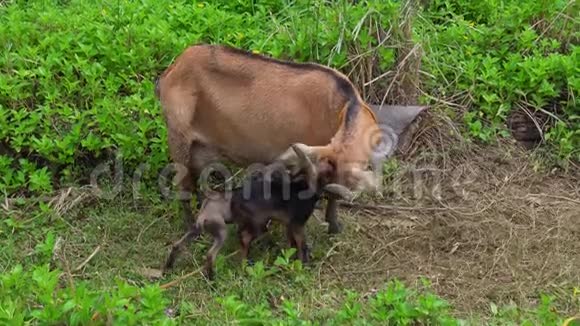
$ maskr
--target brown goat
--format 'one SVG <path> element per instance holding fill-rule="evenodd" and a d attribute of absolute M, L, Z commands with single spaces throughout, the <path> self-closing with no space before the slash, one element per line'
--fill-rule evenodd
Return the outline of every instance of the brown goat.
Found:
<path fill-rule="evenodd" d="M 278 164 L 274 163 L 264 168 L 258 176 L 249 175 L 243 186 L 232 190 L 231 194 L 223 193 L 214 193 L 204 200 L 195 224 L 183 237 L 174 244 L 164 267 L 165 272 L 172 267 L 179 252 L 183 247 L 199 237 L 204 231 L 210 233 L 213 238 L 213 243 L 207 254 L 204 271 L 209 279 L 213 279 L 215 258 L 226 240 L 227 232 L 226 224 L 236 224 L 238 228 L 238 234 L 241 245 L 241 255 L 243 260 L 248 257 L 251 242 L 267 229 L 268 222 L 272 219 L 282 223 L 286 226 L 289 244 L 296 249 L 297 257 L 304 263 L 308 261 L 308 251 L 304 229 L 306 224 L 323 192 L 329 192 L 344 198 L 348 198 L 352 195 L 346 187 L 336 184 L 329 183 L 330 178 L 334 172 L 330 166 L 317 169 L 305 154 L 301 152 L 298 146 L 292 146 L 292 150 L 298 155 L 300 163 L 299 169 L 297 173 L 286 178 L 286 170 Z"/>
<path fill-rule="evenodd" d="M 300 147 L 314 162 L 325 162 L 336 167 L 335 182 L 351 188 L 367 189 L 375 186 L 371 171 L 366 170 L 373 151 L 380 140 L 380 132 L 375 115 L 346 76 L 333 69 L 313 63 L 302 64 L 278 60 L 219 45 L 196 45 L 188 48 L 166 69 L 156 82 L 156 95 L 160 100 L 168 130 L 168 141 L 171 158 L 178 167 L 177 185 L 184 196 L 180 198 L 183 216 L 187 228 L 193 224 L 190 196 L 196 190 L 199 206 L 201 194 L 197 182 L 205 165 L 225 159 L 244 167 L 254 163 L 268 164 L 278 159 L 291 166 L 296 165 L 297 157 L 289 148 L 291 144 L 300 143 Z M 328 197 L 326 219 L 329 224 L 329 233 L 338 233 L 341 227 L 336 218 L 337 203 L 335 197 Z"/>

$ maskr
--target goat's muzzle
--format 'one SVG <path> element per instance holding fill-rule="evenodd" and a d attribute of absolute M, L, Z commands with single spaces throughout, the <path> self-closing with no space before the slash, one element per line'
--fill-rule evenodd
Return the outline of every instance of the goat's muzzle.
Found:
<path fill-rule="evenodd" d="M 338 196 L 348 201 L 352 200 L 354 196 L 352 192 L 346 187 L 342 185 L 334 183 L 324 186 L 323 190 L 327 192 Z"/>

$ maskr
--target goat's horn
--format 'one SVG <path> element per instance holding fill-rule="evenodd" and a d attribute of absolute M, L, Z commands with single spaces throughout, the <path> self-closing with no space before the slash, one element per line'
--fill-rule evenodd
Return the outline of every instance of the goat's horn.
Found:
<path fill-rule="evenodd" d="M 314 183 L 315 182 L 316 174 L 316 170 L 314 165 L 308 156 L 302 149 L 298 144 L 292 144 L 291 146 L 294 151 L 298 157 L 303 167 L 306 168 L 307 177 L 310 183 Z"/>
<path fill-rule="evenodd" d="M 348 188 L 342 185 L 334 183 L 330 184 L 329 184 L 324 187 L 324 190 L 330 193 L 332 193 L 341 197 L 347 200 L 351 200 L 354 195 L 353 194 Z"/>
<path fill-rule="evenodd" d="M 289 162 L 295 162 L 297 156 L 297 152 L 292 148 L 297 148 L 303 152 L 307 156 L 312 159 L 318 156 L 318 152 L 325 147 L 321 146 L 309 146 L 305 144 L 301 143 L 294 143 L 284 152 L 278 155 L 278 157 L 274 160 L 276 160 L 288 163 Z"/>

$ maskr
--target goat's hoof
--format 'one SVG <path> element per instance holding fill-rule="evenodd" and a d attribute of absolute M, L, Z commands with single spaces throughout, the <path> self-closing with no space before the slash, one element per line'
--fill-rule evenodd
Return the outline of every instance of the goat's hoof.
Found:
<path fill-rule="evenodd" d="M 172 270 L 174 265 L 174 261 L 170 260 L 167 260 L 164 264 L 161 269 L 163 275 L 167 274 Z"/>
<path fill-rule="evenodd" d="M 209 281 L 214 281 L 215 279 L 215 272 L 211 269 L 207 270 L 205 270 L 203 274 L 205 278 Z"/>
<path fill-rule="evenodd" d="M 253 260 L 248 258 L 247 260 L 246 258 L 246 263 L 248 266 L 252 266 L 254 265 L 254 261 Z"/>
<path fill-rule="evenodd" d="M 328 227 L 328 233 L 331 234 L 338 234 L 342 232 L 343 228 L 342 224 L 338 223 L 330 223 Z"/>
<path fill-rule="evenodd" d="M 195 226 L 195 222 L 193 221 L 188 221 L 183 224 L 183 229 L 185 233 L 187 233 L 191 231 Z"/>
<path fill-rule="evenodd" d="M 307 246 L 306 245 L 303 249 L 302 262 L 304 264 L 306 264 L 310 262 L 311 256 L 311 251 L 309 247 Z"/>

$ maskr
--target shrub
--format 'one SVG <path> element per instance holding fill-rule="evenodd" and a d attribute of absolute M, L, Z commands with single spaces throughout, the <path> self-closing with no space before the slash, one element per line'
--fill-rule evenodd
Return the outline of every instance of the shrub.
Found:
<path fill-rule="evenodd" d="M 552 119 L 551 128 L 543 128 L 546 141 L 555 147 L 558 155 L 564 159 L 580 159 L 580 111 L 576 101 L 580 87 L 578 79 L 580 69 L 578 65 L 580 50 L 577 45 L 578 32 L 561 13 L 566 12 L 577 12 L 577 3 L 568 1 L 509 1 L 489 0 L 474 2 L 447 0 L 433 0 L 423 13 L 424 17 L 419 32 L 426 47 L 425 68 L 433 77 L 425 80 L 426 87 L 431 96 L 449 98 L 468 109 L 463 118 L 470 136 L 489 143 L 496 135 L 507 136 L 505 122 L 509 115 L 516 110 L 526 109 L 531 114 L 540 113 Z"/>
<path fill-rule="evenodd" d="M 426 325 L 459 325 L 459 321 L 450 315 L 449 306 L 444 300 L 427 291 L 416 292 L 397 281 L 392 281 L 370 298 L 365 300 L 356 292 L 348 291 L 341 308 L 331 313 L 332 317 L 324 320 L 321 325 L 411 325 L 415 324 Z M 281 325 L 318 325 L 319 323 L 301 318 L 301 313 L 292 301 L 282 301 L 280 312 L 278 316 L 265 304 L 249 306 L 233 294 L 219 300 L 229 320 L 242 324 Z"/>
<path fill-rule="evenodd" d="M 48 264 L 43 264 L 26 271 L 22 265 L 17 265 L 8 272 L 0 275 L 0 321 L 10 324 L 19 325 L 31 322 L 38 324 L 46 324 L 65 323 L 69 325 L 84 325 L 93 324 L 97 321 L 109 318 L 109 322 L 130 325 L 146 323 L 156 325 L 166 325 L 175 324 L 163 313 L 169 301 L 163 296 L 160 287 L 153 285 L 147 285 L 143 287 L 136 287 L 119 280 L 116 287 L 110 291 L 104 291 L 92 287 L 89 283 L 79 282 L 63 287 L 59 285 L 62 273 L 59 269 L 51 270 Z"/>
<path fill-rule="evenodd" d="M 63 183 L 84 182 L 92 168 L 118 155 L 129 170 L 147 162 L 144 178 L 152 178 L 167 162 L 166 130 L 153 89 L 155 79 L 186 46 L 196 43 L 223 43 L 286 59 L 321 62 L 349 73 L 360 69 L 360 60 L 353 60 L 352 53 L 377 62 L 381 70 L 389 69 L 397 56 L 392 46 L 378 47 L 377 30 L 396 30 L 400 20 L 398 1 L 366 0 L 355 4 L 351 1 L 270 0 L 258 3 L 249 0 L 192 2 L 118 1 L 13 1 L 0 7 L 0 111 L 0 187 L 8 193 L 49 191 Z M 548 115 L 551 128 L 546 128 L 545 139 L 562 159 L 580 159 L 580 116 L 576 99 L 580 88 L 578 76 L 578 31 L 570 20 L 579 5 L 573 1 L 510 1 L 488 0 L 475 3 L 455 0 L 432 0 L 415 22 L 415 35 L 425 48 L 424 71 L 423 90 L 433 98 L 443 97 L 468 108 L 463 117 L 468 135 L 487 143 L 497 135 L 507 136 L 504 124 L 510 113 L 521 108 Z"/>
<path fill-rule="evenodd" d="M 186 46 L 196 43 L 223 43 L 299 61 L 317 61 L 340 67 L 345 67 L 347 48 L 354 40 L 365 45 L 377 44 L 362 21 L 368 17 L 380 18 L 385 25 L 397 10 L 393 2 L 371 1 L 357 7 L 342 1 L 340 5 L 329 5 L 322 1 L 271 1 L 257 5 L 251 0 L 226 3 L 221 1 L 199 2 L 178 1 L 167 3 L 149 0 L 137 2 L 123 1 L 74 1 L 14 1 L 9 5 L 0 7 L 0 44 L 4 45 L 0 58 L 0 167 L 2 176 L 0 186 L 10 193 L 22 190 L 50 190 L 50 186 L 65 182 L 77 181 L 98 164 L 119 155 L 128 169 L 145 162 L 151 167 L 145 177 L 152 176 L 167 162 L 166 133 L 159 106 L 153 91 L 155 79 Z"/>

